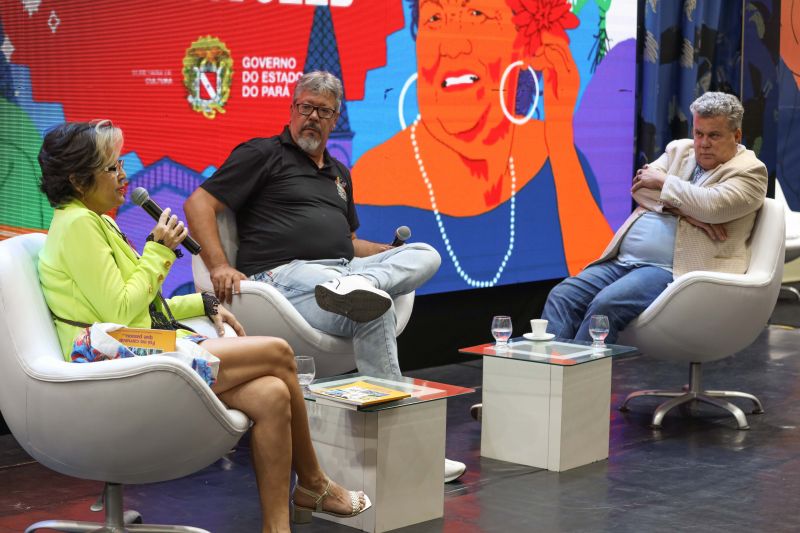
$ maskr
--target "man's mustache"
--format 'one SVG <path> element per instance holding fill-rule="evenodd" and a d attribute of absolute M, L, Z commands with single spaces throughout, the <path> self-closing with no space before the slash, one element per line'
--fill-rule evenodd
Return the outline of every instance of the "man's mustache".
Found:
<path fill-rule="evenodd" d="M 313 123 L 309 123 L 303 127 L 301 131 L 308 130 L 312 130 L 320 134 L 322 134 L 321 129 L 318 125 Z"/>

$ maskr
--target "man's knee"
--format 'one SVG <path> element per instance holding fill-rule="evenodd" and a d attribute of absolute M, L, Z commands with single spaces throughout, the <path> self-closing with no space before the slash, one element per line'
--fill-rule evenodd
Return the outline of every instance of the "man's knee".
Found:
<path fill-rule="evenodd" d="M 574 278 L 568 277 L 552 288 L 546 299 L 546 305 L 562 305 L 567 304 L 574 299 L 570 296 L 574 286 Z"/>
<path fill-rule="evenodd" d="M 619 309 L 620 302 L 604 295 L 600 292 L 590 303 L 586 312 L 586 316 L 597 315 L 596 314 L 610 316 L 616 313 L 614 312 Z"/>
<path fill-rule="evenodd" d="M 412 250 L 419 252 L 423 252 L 425 255 L 426 264 L 429 264 L 435 270 L 437 270 L 441 264 L 441 256 L 437 250 L 429 244 L 420 242 L 406 243 L 401 249 Z"/>

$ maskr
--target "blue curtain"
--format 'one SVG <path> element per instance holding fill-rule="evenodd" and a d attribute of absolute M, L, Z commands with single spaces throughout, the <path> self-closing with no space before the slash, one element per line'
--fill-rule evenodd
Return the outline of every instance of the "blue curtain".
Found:
<path fill-rule="evenodd" d="M 641 109 L 639 117 L 637 166 L 656 159 L 671 140 L 689 137 L 690 119 L 689 106 L 696 97 L 709 90 L 719 90 L 738 94 L 739 55 L 741 35 L 741 0 L 671 1 L 646 0 L 640 7 L 644 12 L 644 35 L 640 36 L 641 59 L 640 63 L 640 93 Z"/>
<path fill-rule="evenodd" d="M 691 137 L 691 117 L 689 106 L 693 100 L 706 91 L 722 91 L 738 95 L 745 108 L 743 143 L 757 152 L 774 177 L 777 115 L 776 67 L 778 58 L 779 12 L 771 0 L 640 0 L 639 76 L 636 167 L 658 158 L 670 140 Z"/>

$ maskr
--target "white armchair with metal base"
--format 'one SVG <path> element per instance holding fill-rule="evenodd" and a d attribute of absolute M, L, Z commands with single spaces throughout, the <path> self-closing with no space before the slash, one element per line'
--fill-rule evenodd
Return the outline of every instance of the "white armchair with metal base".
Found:
<path fill-rule="evenodd" d="M 315 356 L 316 377 L 326 377 L 350 371 L 356 367 L 352 339 L 328 334 L 312 327 L 277 289 L 267 283 L 245 280 L 240 283 L 240 294 L 234 295 L 229 307 L 243 326 L 248 335 L 264 335 L 280 337 L 286 340 L 297 354 Z M 238 248 L 238 240 L 234 213 L 228 209 L 217 216 L 220 239 L 227 258 L 234 265 Z M 408 322 L 413 306 L 414 292 L 393 298 L 397 322 L 396 335 L 400 335 Z M 197 290 L 213 291 L 208 270 L 200 256 L 192 256 L 193 279 Z"/>
<path fill-rule="evenodd" d="M 778 298 L 784 263 L 784 214 L 782 206 L 774 200 L 767 198 L 756 219 L 751 239 L 751 258 L 746 274 L 731 274 L 702 271 L 688 273 L 676 278 L 641 315 L 620 333 L 618 343 L 637 347 L 644 356 L 690 364 L 690 382 L 684 390 L 648 390 L 630 393 L 619 409 L 627 412 L 630 400 L 647 395 L 671 398 L 657 407 L 652 419 L 652 427 L 661 428 L 665 414 L 676 406 L 689 406 L 695 402 L 703 402 L 726 410 L 735 417 L 739 429 L 750 429 L 743 410 L 729 400 L 733 398 L 745 399 L 753 404 L 753 413 L 763 413 L 761 402 L 750 393 L 703 389 L 701 364 L 727 357 L 749 346 L 764 328 Z"/>
<path fill-rule="evenodd" d="M 69 476 L 105 482 L 105 523 L 52 520 L 36 523 L 26 529 L 26 533 L 47 529 L 68 532 L 94 532 L 209 533 L 196 527 L 136 524 L 141 518 L 135 511 L 123 512 L 122 485 L 158 482 L 186 476 L 211 464 L 231 449 L 248 429 L 250 422 L 243 413 L 227 408 L 189 366 L 172 358 L 156 355 L 85 364 L 65 363 L 50 314 L 40 288 L 36 262 L 46 237 L 41 234 L 29 234 L 0 242 L 0 356 L 0 410 L 15 439 L 35 459 L 48 468 Z M 205 318 L 185 321 L 198 331 L 214 336 L 213 329 Z"/>

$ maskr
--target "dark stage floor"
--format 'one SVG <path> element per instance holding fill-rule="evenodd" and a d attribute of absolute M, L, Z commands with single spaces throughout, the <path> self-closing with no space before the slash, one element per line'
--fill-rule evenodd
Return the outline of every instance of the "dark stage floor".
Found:
<path fill-rule="evenodd" d="M 760 396 L 767 413 L 749 416 L 750 431 L 737 431 L 732 418 L 701 408 L 699 419 L 682 418 L 679 412 L 668 414 L 661 432 L 648 429 L 649 416 L 657 399 L 640 400 L 626 416 L 612 408 L 610 459 L 559 474 L 479 457 L 480 426 L 468 416 L 469 405 L 480 400 L 481 369 L 479 360 L 413 372 L 414 376 L 478 388 L 477 394 L 452 399 L 448 406 L 447 456 L 467 462 L 469 470 L 460 481 L 445 486 L 445 518 L 401 530 L 411 532 L 514 532 L 518 531 L 571 532 L 622 531 L 787 532 L 800 529 L 800 354 L 800 330 L 773 325 L 767 328 L 750 348 L 731 358 L 703 366 L 707 388 L 743 390 Z M 236 533 L 261 531 L 255 487 L 245 440 L 234 453 L 193 476 L 171 482 L 126 488 L 126 506 L 140 511 L 148 522 L 194 525 L 219 533 Z M 64 477 L 33 463 L 8 435 L 0 438 L 0 533 L 20 532 L 29 524 L 42 518 L 101 519 L 87 509 L 101 491 L 101 484 Z M 613 362 L 612 407 L 616 407 L 629 391 L 647 388 L 672 388 L 681 386 L 688 379 L 688 369 L 637 356 Z M 317 519 L 311 525 L 295 527 L 295 532 L 355 531 Z M 800 304 L 790 303 L 792 307 L 800 317 Z"/>

